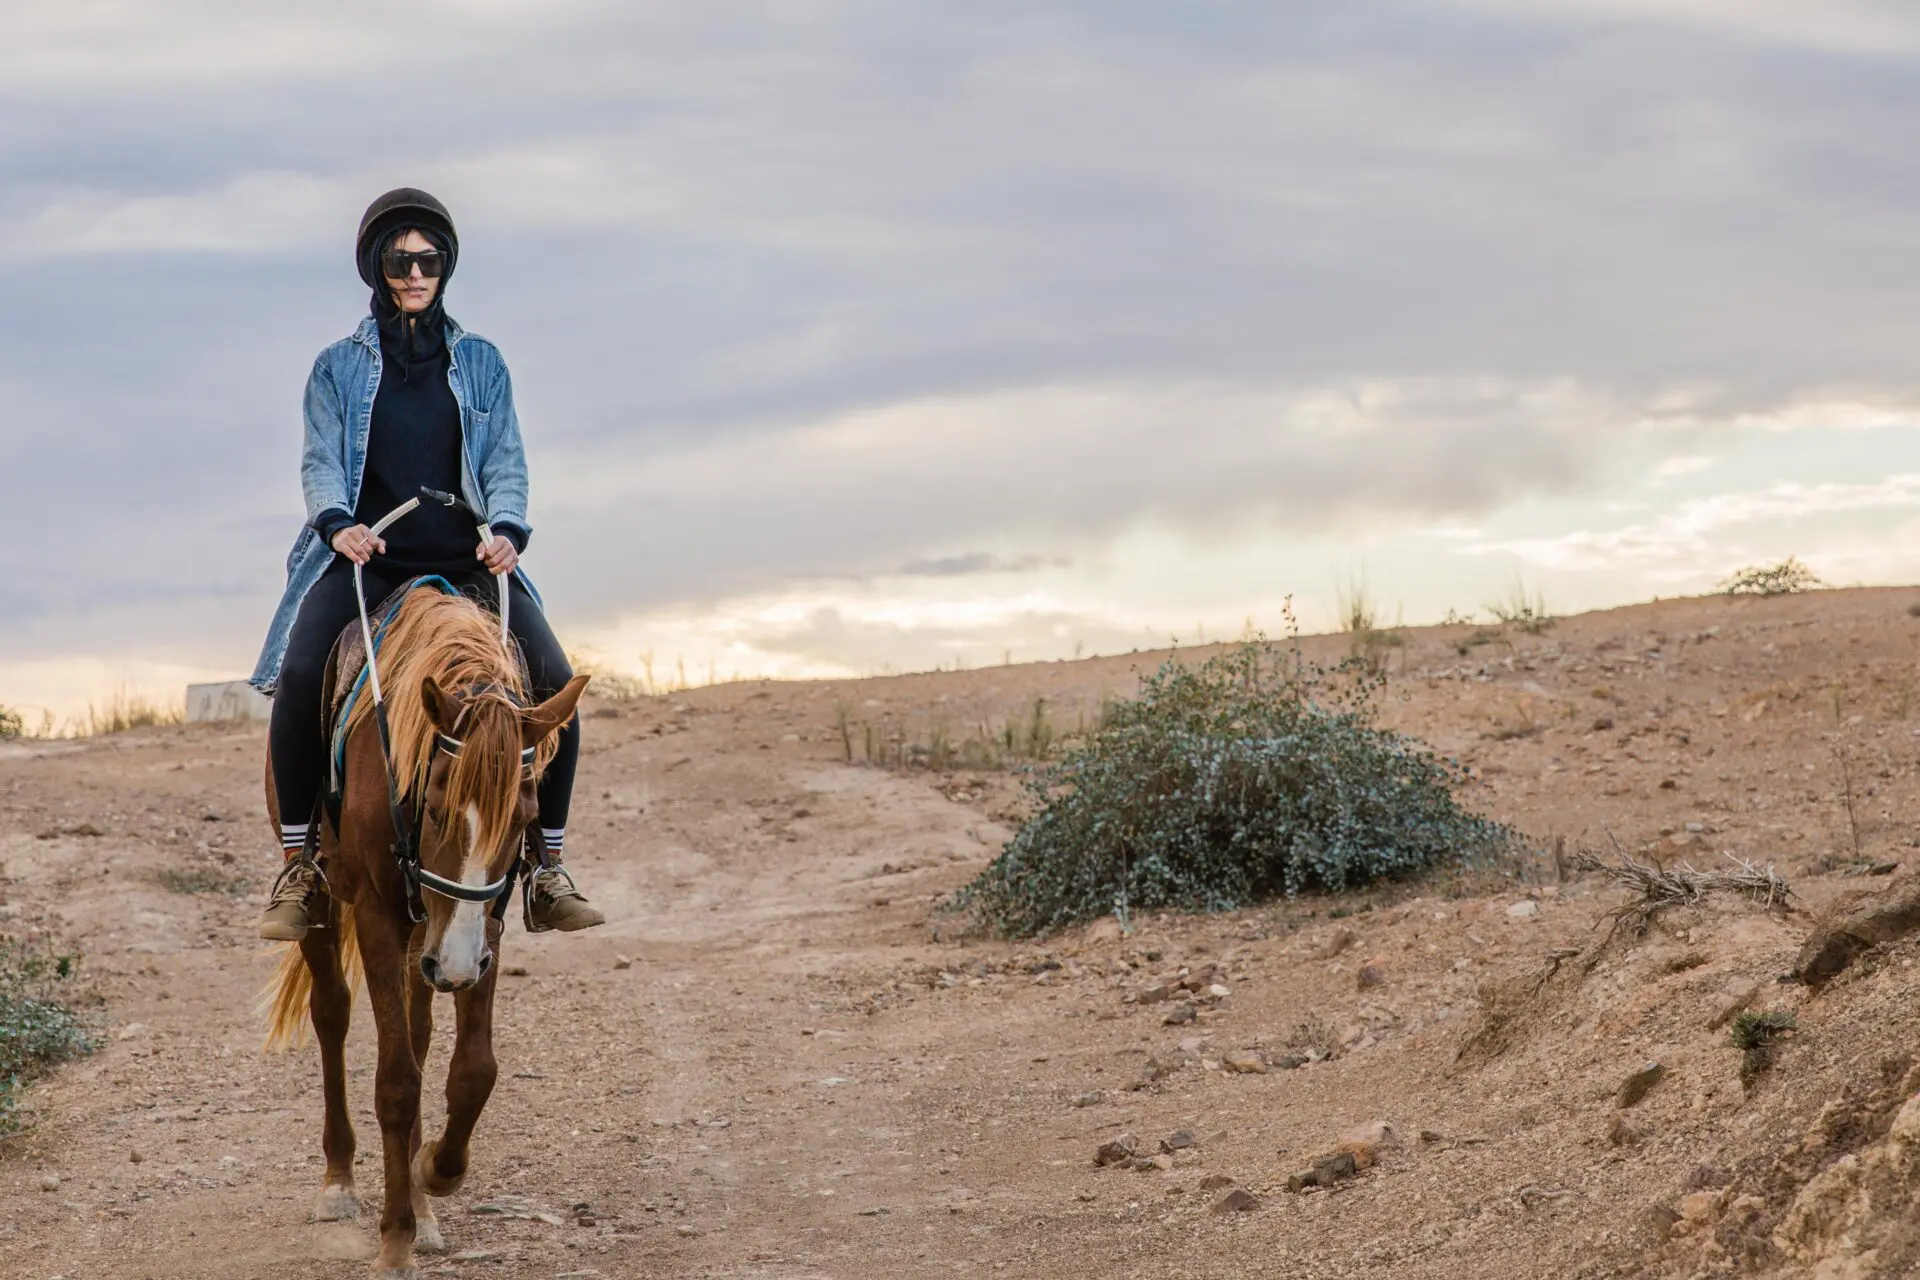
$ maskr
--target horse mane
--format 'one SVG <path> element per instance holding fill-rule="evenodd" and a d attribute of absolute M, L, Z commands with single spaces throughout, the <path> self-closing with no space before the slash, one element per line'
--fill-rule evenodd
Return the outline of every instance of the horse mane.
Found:
<path fill-rule="evenodd" d="M 418 588 L 409 593 L 387 625 L 380 647 L 381 678 L 387 705 L 394 773 L 408 798 L 417 800 L 434 757 L 436 730 L 420 692 L 428 675 L 448 694 L 460 698 L 475 690 L 496 690 L 524 706 L 528 683 L 517 652 L 510 654 L 502 644 L 498 618 L 467 597 Z M 462 814 L 471 807 L 479 814 L 476 849 L 496 850 L 508 837 L 517 806 L 521 747 L 520 708 L 501 698 L 484 694 L 466 698 L 468 708 L 458 734 L 465 746 L 453 760 L 448 778 L 447 813 Z M 359 698 L 349 720 L 348 735 L 372 726 L 372 699 Z M 557 750 L 557 735 L 550 735 L 537 747 L 535 773 L 543 771 Z"/>

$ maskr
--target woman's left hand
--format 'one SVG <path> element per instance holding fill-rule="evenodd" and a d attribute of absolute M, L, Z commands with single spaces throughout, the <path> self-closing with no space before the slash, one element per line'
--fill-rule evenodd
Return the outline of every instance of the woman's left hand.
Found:
<path fill-rule="evenodd" d="M 496 576 L 510 572 L 517 566 L 518 554 L 511 540 L 502 535 L 495 535 L 490 542 L 481 544 L 476 552 L 476 558 L 483 562 L 489 571 Z"/>

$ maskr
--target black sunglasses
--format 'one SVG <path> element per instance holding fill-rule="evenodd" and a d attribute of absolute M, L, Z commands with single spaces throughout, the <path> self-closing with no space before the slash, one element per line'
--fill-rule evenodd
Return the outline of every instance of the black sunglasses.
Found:
<path fill-rule="evenodd" d="M 440 278 L 444 273 L 445 255 L 437 249 L 416 252 L 388 249 L 381 254 L 381 266 L 385 277 L 404 280 L 410 277 L 413 267 L 417 265 L 424 278 Z"/>

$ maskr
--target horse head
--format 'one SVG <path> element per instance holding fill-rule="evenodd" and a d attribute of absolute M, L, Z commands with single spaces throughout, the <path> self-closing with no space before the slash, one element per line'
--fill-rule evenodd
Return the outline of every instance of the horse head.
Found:
<path fill-rule="evenodd" d="M 459 690 L 445 689 L 430 674 L 421 683 L 421 700 L 439 742 L 426 769 L 420 833 L 420 866 L 435 875 L 475 889 L 493 884 L 506 874 L 536 813 L 534 751 L 569 721 L 589 678 L 575 675 L 558 693 L 536 706 L 524 707 L 508 692 L 492 686 Z M 426 893 L 427 920 L 418 962 L 422 978 L 437 991 L 452 992 L 471 987 L 483 978 L 495 959 L 486 928 L 490 904 Z"/>

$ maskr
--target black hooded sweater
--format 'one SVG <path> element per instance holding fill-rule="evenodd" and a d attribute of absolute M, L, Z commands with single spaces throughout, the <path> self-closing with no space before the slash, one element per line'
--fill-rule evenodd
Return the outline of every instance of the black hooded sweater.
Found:
<path fill-rule="evenodd" d="M 337 507 L 324 510 L 311 523 L 328 543 L 340 530 L 355 524 L 371 525 L 425 487 L 459 494 L 463 462 L 459 407 L 450 387 L 444 311 L 439 297 L 418 317 L 404 314 L 383 289 L 374 291 L 371 310 L 378 326 L 382 369 L 373 407 L 359 499 L 352 515 Z M 383 532 L 387 552 L 370 562 L 407 575 L 473 569 L 479 534 L 464 515 L 435 504 L 424 503 Z M 524 552 L 525 538 L 520 529 L 503 523 L 493 528 Z"/>

